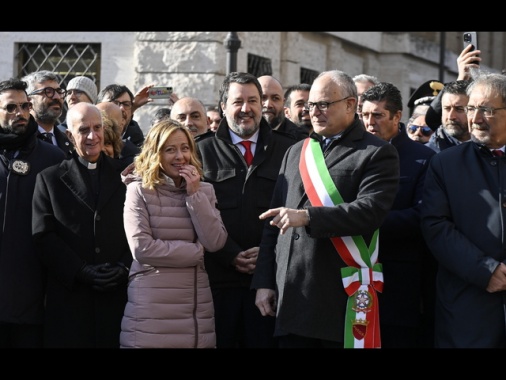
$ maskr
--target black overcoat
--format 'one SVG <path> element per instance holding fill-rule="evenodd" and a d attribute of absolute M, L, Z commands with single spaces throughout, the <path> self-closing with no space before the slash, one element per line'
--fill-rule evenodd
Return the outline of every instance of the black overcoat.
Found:
<path fill-rule="evenodd" d="M 423 308 L 429 312 L 433 312 L 433 306 L 423 302 L 433 300 L 434 294 L 423 294 L 424 291 L 433 292 L 435 287 L 434 264 L 434 259 L 428 250 L 422 235 L 420 224 L 420 213 L 425 177 L 430 160 L 437 152 L 420 143 L 410 139 L 406 132 L 405 127 L 402 123 L 400 133 L 392 139 L 391 143 L 397 150 L 399 155 L 400 169 L 399 189 L 396 195 L 393 205 L 380 229 L 379 242 L 379 262 L 383 265 L 384 283 L 383 292 L 379 294 L 380 316 L 381 324 L 400 326 L 420 326 Z M 398 329 L 398 334 L 402 334 L 402 330 Z"/>
<path fill-rule="evenodd" d="M 2 228 L 0 234 L 0 322 L 27 324 L 43 324 L 44 302 L 45 271 L 32 239 L 32 200 L 37 174 L 45 168 L 60 163 L 65 157 L 63 152 L 55 146 L 38 140 L 35 132 L 26 145 L 21 148 L 20 155 L 9 163 L 2 154 L 0 165 L 0 214 L 2 218 Z M 24 174 L 19 174 L 9 168 L 16 159 L 27 163 L 28 172 Z M 36 124 L 32 117 L 30 122 Z"/>
<path fill-rule="evenodd" d="M 76 281 L 76 275 L 84 263 L 91 264 L 123 262 L 128 268 L 132 260 L 123 225 L 123 211 L 126 189 L 120 178 L 120 161 L 111 158 L 102 153 L 99 171 L 100 192 L 96 206 L 86 179 L 88 169 L 78 162 L 76 156 L 42 172 L 37 176 L 33 204 L 33 235 L 40 247 L 42 260 L 48 269 L 48 280 L 46 304 L 45 347 L 119 347 L 120 326 L 127 298 L 127 284 L 113 291 L 99 292 L 92 290 L 90 286 Z"/>
<path fill-rule="evenodd" d="M 290 147 L 283 160 L 274 192 L 271 208 L 282 207 L 297 209 L 307 208 L 310 215 L 310 226 L 291 228 L 283 235 L 279 235 L 279 229 L 266 223 L 251 288 L 265 288 L 277 290 L 278 297 L 275 335 L 291 334 L 320 339 L 344 342 L 345 311 L 348 298 L 342 283 L 341 269 L 345 264 L 332 244 L 330 237 L 362 235 L 368 245 L 374 231 L 379 228 L 391 207 L 398 189 L 399 175 L 399 161 L 396 149 L 388 143 L 367 132 L 357 116 L 353 123 L 343 134 L 341 138 L 332 142 L 325 152 L 325 160 L 330 174 L 343 199 L 344 203 L 331 207 L 312 207 L 307 199 L 299 169 L 299 162 L 303 140 Z M 313 133 L 311 138 L 318 136 Z"/>

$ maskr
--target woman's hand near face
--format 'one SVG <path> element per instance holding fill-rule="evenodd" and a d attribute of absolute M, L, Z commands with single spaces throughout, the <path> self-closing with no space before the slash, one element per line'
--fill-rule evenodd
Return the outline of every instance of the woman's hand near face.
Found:
<path fill-rule="evenodd" d="M 201 180 L 200 176 L 198 172 L 194 166 L 189 164 L 183 166 L 180 170 L 180 175 L 185 179 L 186 183 L 187 194 L 192 195 L 197 192 L 200 186 L 200 182 Z"/>

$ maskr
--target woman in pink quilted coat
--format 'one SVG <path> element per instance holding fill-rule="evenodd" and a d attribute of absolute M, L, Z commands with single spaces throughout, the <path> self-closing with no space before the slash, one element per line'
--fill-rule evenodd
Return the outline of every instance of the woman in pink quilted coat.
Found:
<path fill-rule="evenodd" d="M 133 172 L 131 167 L 124 170 L 122 177 L 127 186 L 127 191 L 124 210 L 124 223 L 129 245 L 134 259 L 131 267 L 128 291 L 128 299 L 123 318 L 119 344 L 123 348 L 214 348 L 216 343 L 213 301 L 207 273 L 204 267 L 204 250 L 213 252 L 223 248 L 227 238 L 227 233 L 216 205 L 216 196 L 212 185 L 201 181 L 202 170 L 192 135 L 184 126 L 173 120 L 167 119 L 154 125 L 148 132 L 140 154 L 135 158 Z"/>

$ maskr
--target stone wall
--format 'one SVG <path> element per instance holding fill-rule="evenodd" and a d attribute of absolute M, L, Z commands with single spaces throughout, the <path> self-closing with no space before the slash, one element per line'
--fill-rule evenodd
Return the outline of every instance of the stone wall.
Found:
<path fill-rule="evenodd" d="M 227 53 L 223 44 L 228 32 L 0 32 L 0 79 L 16 75 L 14 58 L 16 43 L 31 42 L 101 43 L 101 77 L 99 90 L 109 83 L 126 84 L 134 93 L 145 85 L 152 83 L 163 86 L 172 86 L 177 96 L 196 96 L 207 105 L 217 105 L 220 86 L 226 73 Z M 247 61 L 249 53 L 271 59 L 274 76 L 281 80 L 285 88 L 300 81 L 300 67 L 318 71 L 339 68 L 352 76 L 362 73 L 373 74 L 381 80 L 394 83 L 401 91 L 405 104 L 414 90 L 425 81 L 439 78 L 440 42 L 441 32 L 236 32 L 242 44 L 237 54 L 237 71 L 247 71 Z M 479 32 L 479 42 L 484 60 L 483 69 L 499 71 L 506 66 L 505 32 Z M 457 75 L 456 59 L 462 48 L 462 32 L 445 32 L 444 81 L 454 80 Z M 157 100 L 136 111 L 135 117 L 146 132 L 150 125 L 151 115 L 159 108 L 167 105 L 166 100 Z M 409 110 L 405 108 L 403 122 L 409 117 Z"/>

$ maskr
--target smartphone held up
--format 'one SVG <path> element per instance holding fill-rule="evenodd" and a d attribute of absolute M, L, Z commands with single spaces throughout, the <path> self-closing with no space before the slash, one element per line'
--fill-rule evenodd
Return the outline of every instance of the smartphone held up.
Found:
<path fill-rule="evenodd" d="M 463 32 L 463 44 L 464 50 L 467 46 L 472 45 L 470 51 L 473 51 L 478 49 L 477 36 L 477 32 L 473 31 Z M 478 65 L 479 65 L 479 61 L 474 61 L 472 62 Z"/>
<path fill-rule="evenodd" d="M 463 46 L 465 49 L 468 45 L 472 45 L 471 51 L 476 50 L 478 49 L 477 40 L 477 32 L 473 32 L 475 31 L 471 32 L 464 32 L 463 35 Z"/>
<path fill-rule="evenodd" d="M 149 97 L 153 99 L 159 99 L 170 98 L 171 95 L 173 91 L 173 87 L 164 87 L 156 86 L 158 87 L 153 87 L 149 89 Z"/>

